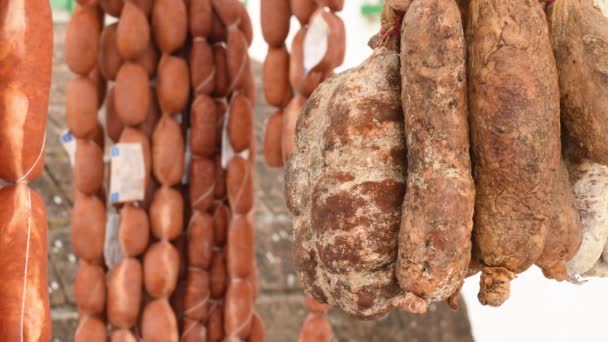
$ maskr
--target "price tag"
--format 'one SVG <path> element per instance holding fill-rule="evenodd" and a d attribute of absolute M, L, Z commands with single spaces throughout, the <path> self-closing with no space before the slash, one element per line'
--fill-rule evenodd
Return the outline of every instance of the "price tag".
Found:
<path fill-rule="evenodd" d="M 119 216 L 111 206 L 112 209 L 109 209 L 106 220 L 106 227 L 104 249 L 104 257 L 106 265 L 108 269 L 112 269 L 115 265 L 121 262 L 124 257 L 121 250 L 119 242 L 119 234 L 120 220 Z"/>
<path fill-rule="evenodd" d="M 328 38 L 330 33 L 330 29 L 321 12 L 317 12 L 319 13 L 312 18 L 305 36 L 303 48 L 304 68 L 304 73 L 307 74 L 321 62 L 328 50 Z"/>
<path fill-rule="evenodd" d="M 111 149 L 111 171 L 110 194 L 110 202 L 115 203 L 135 201 L 143 201 L 145 194 L 145 167 L 142 146 L 138 143 L 121 143 L 114 145 Z"/>
<path fill-rule="evenodd" d="M 74 136 L 67 129 L 63 131 L 62 132 L 59 137 L 60 141 L 61 144 L 67 153 L 69 157 L 71 167 L 72 166 L 74 166 L 75 160 L 75 155 L 77 146 L 77 142 Z"/>

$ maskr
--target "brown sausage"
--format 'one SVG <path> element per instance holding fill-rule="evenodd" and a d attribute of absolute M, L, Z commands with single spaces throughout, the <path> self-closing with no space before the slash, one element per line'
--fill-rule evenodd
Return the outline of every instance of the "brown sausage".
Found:
<path fill-rule="evenodd" d="M 130 331 L 126 329 L 119 329 L 121 330 L 116 330 L 112 333 L 111 338 L 111 342 L 137 342 L 137 339 Z"/>
<path fill-rule="evenodd" d="M 242 152 L 250 147 L 251 138 L 253 134 L 253 109 L 251 104 L 247 98 L 240 93 L 237 93 L 232 95 L 230 106 L 230 111 L 228 123 L 228 135 L 230 143 L 234 151 L 238 153 Z"/>
<path fill-rule="evenodd" d="M 149 342 L 178 342 L 178 328 L 175 314 L 170 305 L 166 299 L 158 299 L 147 304 L 143 310 L 142 323 L 142 336 L 144 341 Z"/>
<path fill-rule="evenodd" d="M 187 103 L 190 92 L 190 75 L 187 62 L 181 58 L 168 55 L 163 55 L 159 63 L 158 69 L 157 88 L 157 95 L 161 110 L 163 114 L 168 114 L 179 113 L 183 111 Z"/>
<path fill-rule="evenodd" d="M 139 309 L 142 301 L 142 286 L 143 282 L 142 267 L 139 261 L 133 258 L 125 258 L 110 271 L 108 283 L 108 299 L 107 306 L 109 322 L 113 325 L 120 328 L 127 329 L 135 324 L 139 313 Z"/>
<path fill-rule="evenodd" d="M 184 1 L 162 0 L 155 0 L 152 12 L 152 27 L 157 45 L 163 53 L 170 54 L 184 45 L 188 32 L 187 9 Z"/>
<path fill-rule="evenodd" d="M 100 41 L 98 66 L 102 74 L 106 80 L 115 80 L 118 71 L 123 62 L 122 57 L 119 55 L 117 45 L 117 34 L 118 22 L 105 27 L 101 35 Z"/>
<path fill-rule="evenodd" d="M 100 315 L 104 312 L 106 301 L 106 280 L 104 270 L 102 266 L 89 263 L 84 260 L 79 260 L 79 266 L 74 283 L 74 297 L 80 313 L 91 315 L 93 316 Z"/>
<path fill-rule="evenodd" d="M 117 143 L 124 128 L 124 124 L 122 122 L 118 117 L 114 108 L 114 89 L 113 85 L 110 89 L 106 98 L 105 109 L 106 107 L 106 118 L 105 125 L 108 136 L 115 142 Z"/>
<path fill-rule="evenodd" d="M 124 63 L 121 67 L 116 78 L 114 97 L 114 109 L 123 124 L 130 126 L 136 126 L 144 122 L 149 114 L 151 102 L 151 97 L 148 74 L 144 67 L 138 64 L 132 63 Z"/>
<path fill-rule="evenodd" d="M 333 336 L 333 332 L 330 324 L 327 319 L 324 315 L 309 314 L 303 324 L 298 340 L 298 342 L 327 342 L 331 341 Z"/>
<path fill-rule="evenodd" d="M 228 232 L 227 251 L 227 265 L 228 275 L 232 278 L 246 278 L 253 272 L 253 260 L 255 260 L 254 239 L 254 231 L 252 219 L 249 215 L 235 215 L 232 219 Z"/>
<path fill-rule="evenodd" d="M 119 237 L 118 238 L 122 253 L 126 257 L 134 257 L 143 253 L 148 245 L 150 233 L 150 225 L 146 211 L 142 208 L 134 206 L 128 203 L 121 208 L 120 213 Z"/>
<path fill-rule="evenodd" d="M 104 11 L 106 13 L 116 18 L 118 18 L 119 17 L 123 7 L 124 7 L 124 0 L 99 0 L 100 5 Z"/>
<path fill-rule="evenodd" d="M 216 70 L 215 81 L 215 85 L 213 93 L 213 97 L 225 97 L 228 95 L 230 84 L 230 78 L 228 68 L 229 68 L 228 63 L 226 50 L 222 44 L 214 44 L 213 49 L 214 61 Z"/>
<path fill-rule="evenodd" d="M 224 250 L 215 250 L 213 254 L 212 263 L 210 271 L 210 283 L 211 297 L 215 299 L 222 298 L 225 292 L 226 288 L 227 279 L 226 270 L 226 255 Z"/>
<path fill-rule="evenodd" d="M 188 318 L 184 318 L 183 323 L 183 331 L 181 337 L 181 342 L 194 342 L 207 341 L 207 333 L 205 325 L 197 320 L 193 320 Z"/>
<path fill-rule="evenodd" d="M 556 172 L 553 190 L 552 199 L 554 203 L 555 210 L 550 220 L 543 251 L 535 263 L 540 267 L 547 278 L 563 281 L 568 278 L 568 273 L 566 267 L 566 262 L 572 259 L 576 254 L 581 246 L 582 234 L 582 225 L 581 218 L 575 202 L 575 194 L 569 180 L 569 175 L 565 163 L 562 159 L 559 169 Z"/>
<path fill-rule="evenodd" d="M 65 47 L 65 59 L 71 71 L 82 76 L 89 74 L 97 63 L 100 34 L 100 29 L 98 22 L 97 14 L 94 7 L 80 7 L 74 13 L 69 22 L 66 30 Z"/>
<path fill-rule="evenodd" d="M 282 46 L 277 48 L 269 48 L 268 52 L 265 59 L 263 67 L 263 83 L 264 93 L 267 103 L 275 107 L 283 108 L 289 101 L 292 95 L 289 80 L 289 54 L 285 46 Z"/>
<path fill-rule="evenodd" d="M 97 98 L 98 100 L 97 105 L 97 109 L 100 110 L 105 100 L 107 88 L 107 83 L 103 76 L 100 72 L 99 66 L 96 66 L 87 77 L 92 80 L 96 87 L 97 93 L 98 94 Z"/>
<path fill-rule="evenodd" d="M 229 27 L 239 22 L 241 17 L 243 14 L 242 9 L 239 5 L 238 0 L 211 0 L 214 12 L 217 14 L 224 26 Z"/>
<path fill-rule="evenodd" d="M 285 0 L 261 0 L 261 10 L 260 15 L 263 38 L 270 47 L 281 47 L 286 39 L 289 32 L 291 15 L 290 2 Z"/>
<path fill-rule="evenodd" d="M 193 37 L 206 37 L 210 34 L 211 30 L 211 25 L 213 17 L 213 12 L 212 7 L 211 0 L 189 0 L 189 7 L 188 11 L 189 17 L 189 22 L 190 32 Z"/>
<path fill-rule="evenodd" d="M 249 334 L 251 330 L 251 321 L 253 314 L 253 310 L 254 302 L 251 294 L 252 290 L 249 282 L 245 280 L 233 280 L 227 288 L 224 306 L 224 328 L 227 336 L 231 337 L 246 338 Z"/>
<path fill-rule="evenodd" d="M 101 190 L 104 179 L 104 169 L 103 152 L 99 146 L 92 140 L 88 140 L 78 139 L 75 156 L 75 163 L 73 167 L 74 185 L 76 190 L 87 195 L 95 195 Z"/>
<path fill-rule="evenodd" d="M 549 38 L 545 13 L 536 0 L 519 0 L 508 2 L 471 0 L 467 29 L 468 42 L 470 119 L 476 185 L 475 226 L 472 243 L 479 245 L 481 260 L 485 267 L 482 271 L 479 299 L 482 304 L 498 306 L 508 299 L 510 280 L 530 267 L 542 253 L 548 224 L 553 212 L 551 197 L 555 170 L 559 167 L 559 151 L 560 140 L 557 72 Z M 525 22 L 513 21 L 512 18 L 526 18 Z M 502 47 L 495 49 L 497 43 Z"/>
<path fill-rule="evenodd" d="M 151 41 L 147 46 L 143 52 L 134 60 L 134 63 L 138 64 L 144 67 L 148 74 L 149 78 L 153 79 L 156 74 L 157 70 L 157 66 L 159 61 L 159 54 L 157 49 Z"/>
<path fill-rule="evenodd" d="M 0 230 L 2 234 L 0 241 L 0 259 L 4 264 L 2 280 L 0 284 L 0 312 L 6 313 L 0 321 L 0 341 L 48 341 L 50 337 L 50 330 L 51 326 L 48 297 L 47 270 L 47 231 L 46 212 L 43 200 L 35 191 L 31 190 L 24 184 L 13 185 L 0 188 Z"/>
<path fill-rule="evenodd" d="M 461 18 L 457 4 L 452 0 L 415 0 L 409 8 L 405 16 L 401 44 L 402 99 L 407 139 L 408 167 L 408 186 L 403 205 L 399 239 L 399 251 L 396 274 L 402 289 L 429 301 L 443 301 L 459 290 L 467 272 L 470 259 L 475 191 L 471 170 L 466 83 L 466 48 Z M 449 39 L 439 39 L 437 44 L 427 44 L 440 35 Z M 437 66 L 438 71 L 433 73 L 428 72 L 429 65 Z M 444 18 L 440 23 L 436 18 Z"/>
<path fill-rule="evenodd" d="M 208 314 L 210 294 L 210 278 L 208 272 L 197 268 L 190 267 L 188 270 L 184 300 L 184 315 L 189 318 L 201 321 L 205 320 Z"/>
<path fill-rule="evenodd" d="M 290 4 L 291 10 L 293 14 L 298 20 L 303 27 L 308 24 L 312 15 L 317 8 L 316 0 L 289 0 Z"/>
<path fill-rule="evenodd" d="M 211 95 L 214 89 L 215 85 L 216 69 L 214 63 L 214 55 L 212 46 L 208 43 L 206 39 L 195 38 L 192 43 L 189 57 L 190 71 L 190 77 L 192 86 L 196 94 L 202 94 Z"/>
<path fill-rule="evenodd" d="M 68 85 L 66 91 L 66 115 L 67 125 L 70 131 L 75 137 L 83 139 L 88 139 L 92 137 L 97 126 L 97 113 L 99 97 L 95 83 L 87 77 L 78 77 L 71 80 Z"/>
<path fill-rule="evenodd" d="M 179 251 L 168 241 L 162 240 L 151 245 L 146 252 L 143 263 L 144 275 L 144 282 L 145 288 L 148 294 L 155 298 L 167 298 L 175 289 L 177 285 L 180 259 Z"/>
<path fill-rule="evenodd" d="M 150 113 L 145 121 L 141 124 L 136 127 L 148 137 L 152 136 L 157 123 L 158 123 L 162 115 L 161 115 L 159 106 L 156 95 L 156 91 L 155 87 L 151 86 L 150 88 L 151 98 L 151 105 L 149 109 Z"/>
<path fill-rule="evenodd" d="M 225 199 L 226 195 L 226 184 L 225 180 L 226 174 L 226 170 L 222 166 L 221 161 L 222 163 L 222 157 L 218 152 L 215 159 L 215 177 L 216 181 L 214 195 L 215 199 Z"/>
<path fill-rule="evenodd" d="M 136 5 L 130 1 L 125 1 L 118 24 L 116 38 L 117 49 L 120 56 L 125 60 L 131 60 L 135 59 L 142 54 L 150 43 L 150 26 L 145 13 Z"/>
<path fill-rule="evenodd" d="M 213 218 L 207 214 L 201 214 L 200 212 L 196 211 L 193 215 L 190 222 L 187 234 L 188 234 L 188 262 L 189 266 L 205 269 L 209 269 L 211 264 L 214 240 L 214 233 Z"/>
<path fill-rule="evenodd" d="M 103 321 L 92 317 L 86 316 L 81 318 L 77 328 L 74 334 L 74 342 L 107 342 L 107 330 L 106 326 Z M 35 341 L 40 341 L 44 339 L 37 340 Z"/>
<path fill-rule="evenodd" d="M 44 144 L 52 61 L 53 37 L 51 10 L 48 2 L 24 1 L 7 3 L 0 10 L 0 62 L 0 133 L 0 177 L 10 182 L 21 180 L 31 181 L 41 173 L 44 162 Z"/>
<path fill-rule="evenodd" d="M 312 69 L 308 74 L 305 74 L 304 67 L 304 42 L 307 31 L 307 27 L 302 27 L 296 34 L 293 39 L 291 47 L 290 61 L 289 76 L 291 85 L 296 93 L 298 93 L 306 97 L 310 96 L 322 81 L 324 76 L 322 71 Z"/>
<path fill-rule="evenodd" d="M 218 43 L 223 42 L 227 41 L 226 40 L 227 31 L 225 26 L 215 11 L 214 10 L 211 25 L 211 31 L 209 35 L 209 38 L 210 42 Z"/>
<path fill-rule="evenodd" d="M 190 145 L 192 153 L 197 156 L 204 157 L 212 157 L 216 152 L 218 148 L 216 143 L 217 141 L 217 128 L 218 114 L 214 100 L 208 96 L 204 95 L 197 95 L 191 106 L 190 122 L 191 124 L 191 136 Z"/>
<path fill-rule="evenodd" d="M 153 3 L 153 0 L 127 0 L 125 1 L 129 1 L 133 3 L 137 6 L 144 12 L 146 16 L 149 16 Z"/>
<path fill-rule="evenodd" d="M 263 320 L 261 318 L 257 312 L 254 312 L 254 314 L 252 318 L 252 322 L 250 335 L 248 339 L 249 342 L 264 342 L 265 340 L 265 328 Z"/>
<path fill-rule="evenodd" d="M 283 126 L 281 136 L 281 150 L 283 162 L 286 162 L 293 151 L 295 147 L 296 124 L 300 114 L 306 103 L 306 99 L 302 96 L 296 95 L 290 102 L 284 111 L 282 116 L 283 120 Z"/>
<path fill-rule="evenodd" d="M 344 0 L 317 0 L 318 3 L 322 6 L 326 6 L 332 10 L 330 11 L 337 12 L 338 12 L 342 10 L 344 5 Z"/>
<path fill-rule="evenodd" d="M 237 214 L 247 214 L 252 209 L 254 200 L 253 179 L 253 169 L 251 164 L 247 161 L 239 156 L 235 156 L 228 164 L 227 179 L 228 198 L 232 211 Z"/>
<path fill-rule="evenodd" d="M 281 146 L 283 125 L 283 112 L 274 112 L 269 118 L 266 124 L 264 143 L 264 157 L 267 165 L 274 167 L 283 167 L 283 162 L 282 150 Z"/>
<path fill-rule="evenodd" d="M 154 194 L 149 212 L 152 231 L 153 235 L 158 239 L 173 240 L 177 238 L 183 231 L 183 224 L 184 208 L 183 197 L 180 192 L 173 188 L 164 186 L 157 190 Z"/>
<path fill-rule="evenodd" d="M 248 54 L 248 46 L 246 38 L 242 32 L 236 27 L 228 27 L 226 55 L 228 69 L 228 73 L 230 84 L 229 89 L 242 89 L 245 83 L 244 83 L 247 73 L 250 69 L 250 62 Z"/>
<path fill-rule="evenodd" d="M 174 118 L 164 114 L 157 124 L 152 137 L 152 152 L 153 172 L 157 179 L 162 185 L 169 186 L 173 186 L 181 182 L 184 172 L 184 166 L 185 150 L 184 141 L 180 124 Z"/>
<path fill-rule="evenodd" d="M 210 313 L 209 317 L 207 321 L 207 337 L 209 342 L 222 342 L 225 336 L 224 327 L 224 323 L 223 319 L 224 315 L 223 304 L 216 304 L 210 308 Z"/>
<path fill-rule="evenodd" d="M 101 263 L 103 259 L 106 217 L 105 214 L 105 207 L 102 201 L 96 196 L 89 196 L 81 195 L 75 197 L 74 206 L 72 210 L 71 219 L 72 224 L 71 229 L 71 242 L 75 255 L 88 261 L 94 263 Z"/>
<path fill-rule="evenodd" d="M 190 204 L 193 209 L 205 212 L 210 209 L 213 203 L 215 182 L 215 164 L 213 160 L 202 158 L 193 158 L 190 167 L 190 184 L 189 188 Z"/>
<path fill-rule="evenodd" d="M 311 295 L 307 294 L 306 297 L 306 304 L 308 308 L 312 313 L 323 314 L 327 313 L 331 308 L 331 305 L 320 303 L 314 299 Z"/>
<path fill-rule="evenodd" d="M 249 46 L 251 46 L 253 42 L 253 25 L 244 3 L 239 1 L 237 3 L 240 8 L 241 6 L 241 19 L 238 26 L 239 30 L 243 33 Z"/>
<path fill-rule="evenodd" d="M 231 219 L 231 215 L 230 210 L 225 204 L 220 204 L 215 208 L 213 220 L 214 234 L 215 245 L 222 247 L 226 244 L 227 236 L 228 225 Z"/>

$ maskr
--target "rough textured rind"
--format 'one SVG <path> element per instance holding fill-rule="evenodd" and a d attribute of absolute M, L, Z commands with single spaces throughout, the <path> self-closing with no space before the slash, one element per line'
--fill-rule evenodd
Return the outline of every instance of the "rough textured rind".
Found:
<path fill-rule="evenodd" d="M 573 258 L 577 252 L 581 243 L 582 235 L 582 225 L 580 216 L 576 206 L 574 192 L 569 180 L 569 176 L 564 162 L 562 161 L 557 173 L 552 196 L 554 204 L 554 211 L 548 229 L 543 252 L 538 259 L 536 263 L 542 270 L 546 277 L 560 281 L 566 280 L 568 277 L 566 266 L 566 262 Z"/>
<path fill-rule="evenodd" d="M 359 67 L 335 76 L 324 83 L 314 92 L 301 114 L 297 124 L 296 149 L 288 161 L 286 180 L 287 201 L 294 225 L 294 258 L 298 275 L 308 293 L 320 302 L 336 304 L 347 313 L 362 318 L 372 318 L 384 315 L 406 299 L 394 275 L 401 203 L 405 190 L 405 141 L 400 97 L 399 60 L 398 54 L 382 47 Z"/>
<path fill-rule="evenodd" d="M 415 0 L 406 13 L 401 34 L 401 49 L 402 101 L 406 127 L 408 171 L 407 192 L 403 203 L 397 267 L 397 275 L 401 288 L 429 301 L 442 301 L 459 290 L 467 271 L 471 253 L 471 238 L 475 192 L 471 171 L 466 85 L 466 48 L 460 14 L 456 3 L 452 0 Z"/>
<path fill-rule="evenodd" d="M 553 48 L 559 71 L 559 76 L 561 96 L 562 118 L 572 145 L 576 147 L 590 159 L 605 165 L 608 164 L 608 99 L 608 49 L 608 16 L 596 5 L 594 0 L 560 0 L 549 6 L 549 18 Z"/>
<path fill-rule="evenodd" d="M 476 190 L 474 241 L 479 247 L 481 260 L 484 265 L 479 299 L 484 304 L 498 306 L 509 297 L 509 279 L 530 267 L 542 253 L 546 233 L 553 211 L 552 205 L 553 176 L 559 165 L 559 114 L 556 70 L 549 40 L 545 15 L 537 0 L 471 0 L 467 36 L 469 44 L 469 103 L 472 144 L 473 148 Z"/>
<path fill-rule="evenodd" d="M 578 164 L 572 165 L 571 170 L 571 178 L 574 185 L 574 190 L 576 202 L 582 223 L 582 240 L 579 248 L 576 254 L 567 264 L 568 275 L 575 276 L 589 271 L 600 258 L 605 245 L 608 239 L 608 167 L 606 166 L 594 163 L 588 160 L 585 160 Z"/>

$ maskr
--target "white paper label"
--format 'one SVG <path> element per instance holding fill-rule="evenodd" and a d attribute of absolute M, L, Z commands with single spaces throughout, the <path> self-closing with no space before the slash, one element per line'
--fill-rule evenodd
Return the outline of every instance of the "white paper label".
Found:
<path fill-rule="evenodd" d="M 244 159 L 249 159 L 249 150 L 247 149 L 239 153 L 235 153 L 231 145 L 228 134 L 228 124 L 230 117 L 230 107 L 224 117 L 223 127 L 222 132 L 222 138 L 221 161 L 221 165 L 223 169 L 226 169 L 231 159 L 236 155 L 240 156 Z"/>
<path fill-rule="evenodd" d="M 594 0 L 594 3 L 595 7 L 599 9 L 605 17 L 608 17 L 608 0 Z"/>
<path fill-rule="evenodd" d="M 59 137 L 60 141 L 61 144 L 67 153 L 69 157 L 71 167 L 72 166 L 74 166 L 75 160 L 75 156 L 77 145 L 77 143 L 75 138 L 67 129 L 63 131 L 62 132 Z"/>
<path fill-rule="evenodd" d="M 120 220 L 119 216 L 111 206 L 107 213 L 106 226 L 104 249 L 104 256 L 106 265 L 108 269 L 112 269 L 116 264 L 120 263 L 124 257 L 121 250 L 119 242 L 119 234 Z"/>
<path fill-rule="evenodd" d="M 326 22 L 321 11 L 311 19 L 304 41 L 303 51 L 304 65 L 304 73 L 306 74 L 321 62 L 328 50 L 328 39 L 330 31 L 329 26 Z"/>
<path fill-rule="evenodd" d="M 145 193 L 145 167 L 143 153 L 141 144 L 137 143 L 122 143 L 114 145 L 111 149 L 111 171 L 110 194 L 110 202 L 114 203 L 134 201 L 140 201 L 144 199 Z"/>
<path fill-rule="evenodd" d="M 190 167 L 192 158 L 191 145 L 191 130 L 189 127 L 186 132 L 186 138 L 185 155 L 184 162 L 185 160 L 184 173 L 182 179 L 182 184 L 187 184 L 189 183 L 190 175 Z"/>

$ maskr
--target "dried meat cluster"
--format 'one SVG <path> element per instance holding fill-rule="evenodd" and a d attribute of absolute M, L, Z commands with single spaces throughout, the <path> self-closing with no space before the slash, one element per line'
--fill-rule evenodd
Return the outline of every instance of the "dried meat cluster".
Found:
<path fill-rule="evenodd" d="M 77 138 L 74 171 L 74 181 L 77 192 L 72 218 L 72 243 L 81 263 L 75 286 L 81 321 L 74 337 L 75 341 L 187 341 L 212 341 L 235 340 L 256 342 L 264 340 L 264 325 L 254 309 L 257 292 L 257 270 L 254 253 L 253 198 L 253 162 L 255 158 L 255 136 L 253 132 L 253 106 L 255 102 L 255 86 L 248 53 L 253 31 L 248 13 L 241 1 L 197 0 L 184 1 L 162 0 L 101 0 L 80 2 L 69 24 L 66 40 L 66 58 L 71 70 L 80 75 L 67 87 L 67 121 L 69 132 Z M 105 128 L 114 145 L 108 153 L 112 158 L 109 188 L 105 189 L 104 132 L 96 118 L 105 98 Z M 114 158 L 131 147 L 136 151 L 123 166 L 129 171 L 120 173 Z M 116 17 L 118 22 L 104 26 L 104 15 Z M 110 89 L 105 96 L 106 81 Z"/>
<path fill-rule="evenodd" d="M 558 0 L 547 5 L 534 0 L 496 1 L 415 0 L 385 2 L 381 32 L 371 42 L 375 52 L 358 67 L 324 80 L 290 120 L 296 129 L 288 144 L 296 143 L 294 151 L 287 150 L 286 195 L 294 226 L 294 254 L 297 271 L 308 293 L 322 303 L 334 304 L 357 318 L 377 318 L 396 308 L 418 313 L 425 312 L 429 303 L 446 300 L 455 307 L 459 291 L 466 277 L 481 271 L 479 301 L 486 305 L 499 306 L 509 298 L 509 282 L 533 265 L 540 267 L 547 278 L 563 281 L 581 276 L 608 276 L 607 242 L 608 182 L 607 138 L 608 106 L 604 92 L 608 91 L 606 60 L 608 41 L 608 7 L 594 0 Z M 266 148 L 277 139 L 267 134 Z M 281 100 L 280 88 L 272 91 Z"/>

